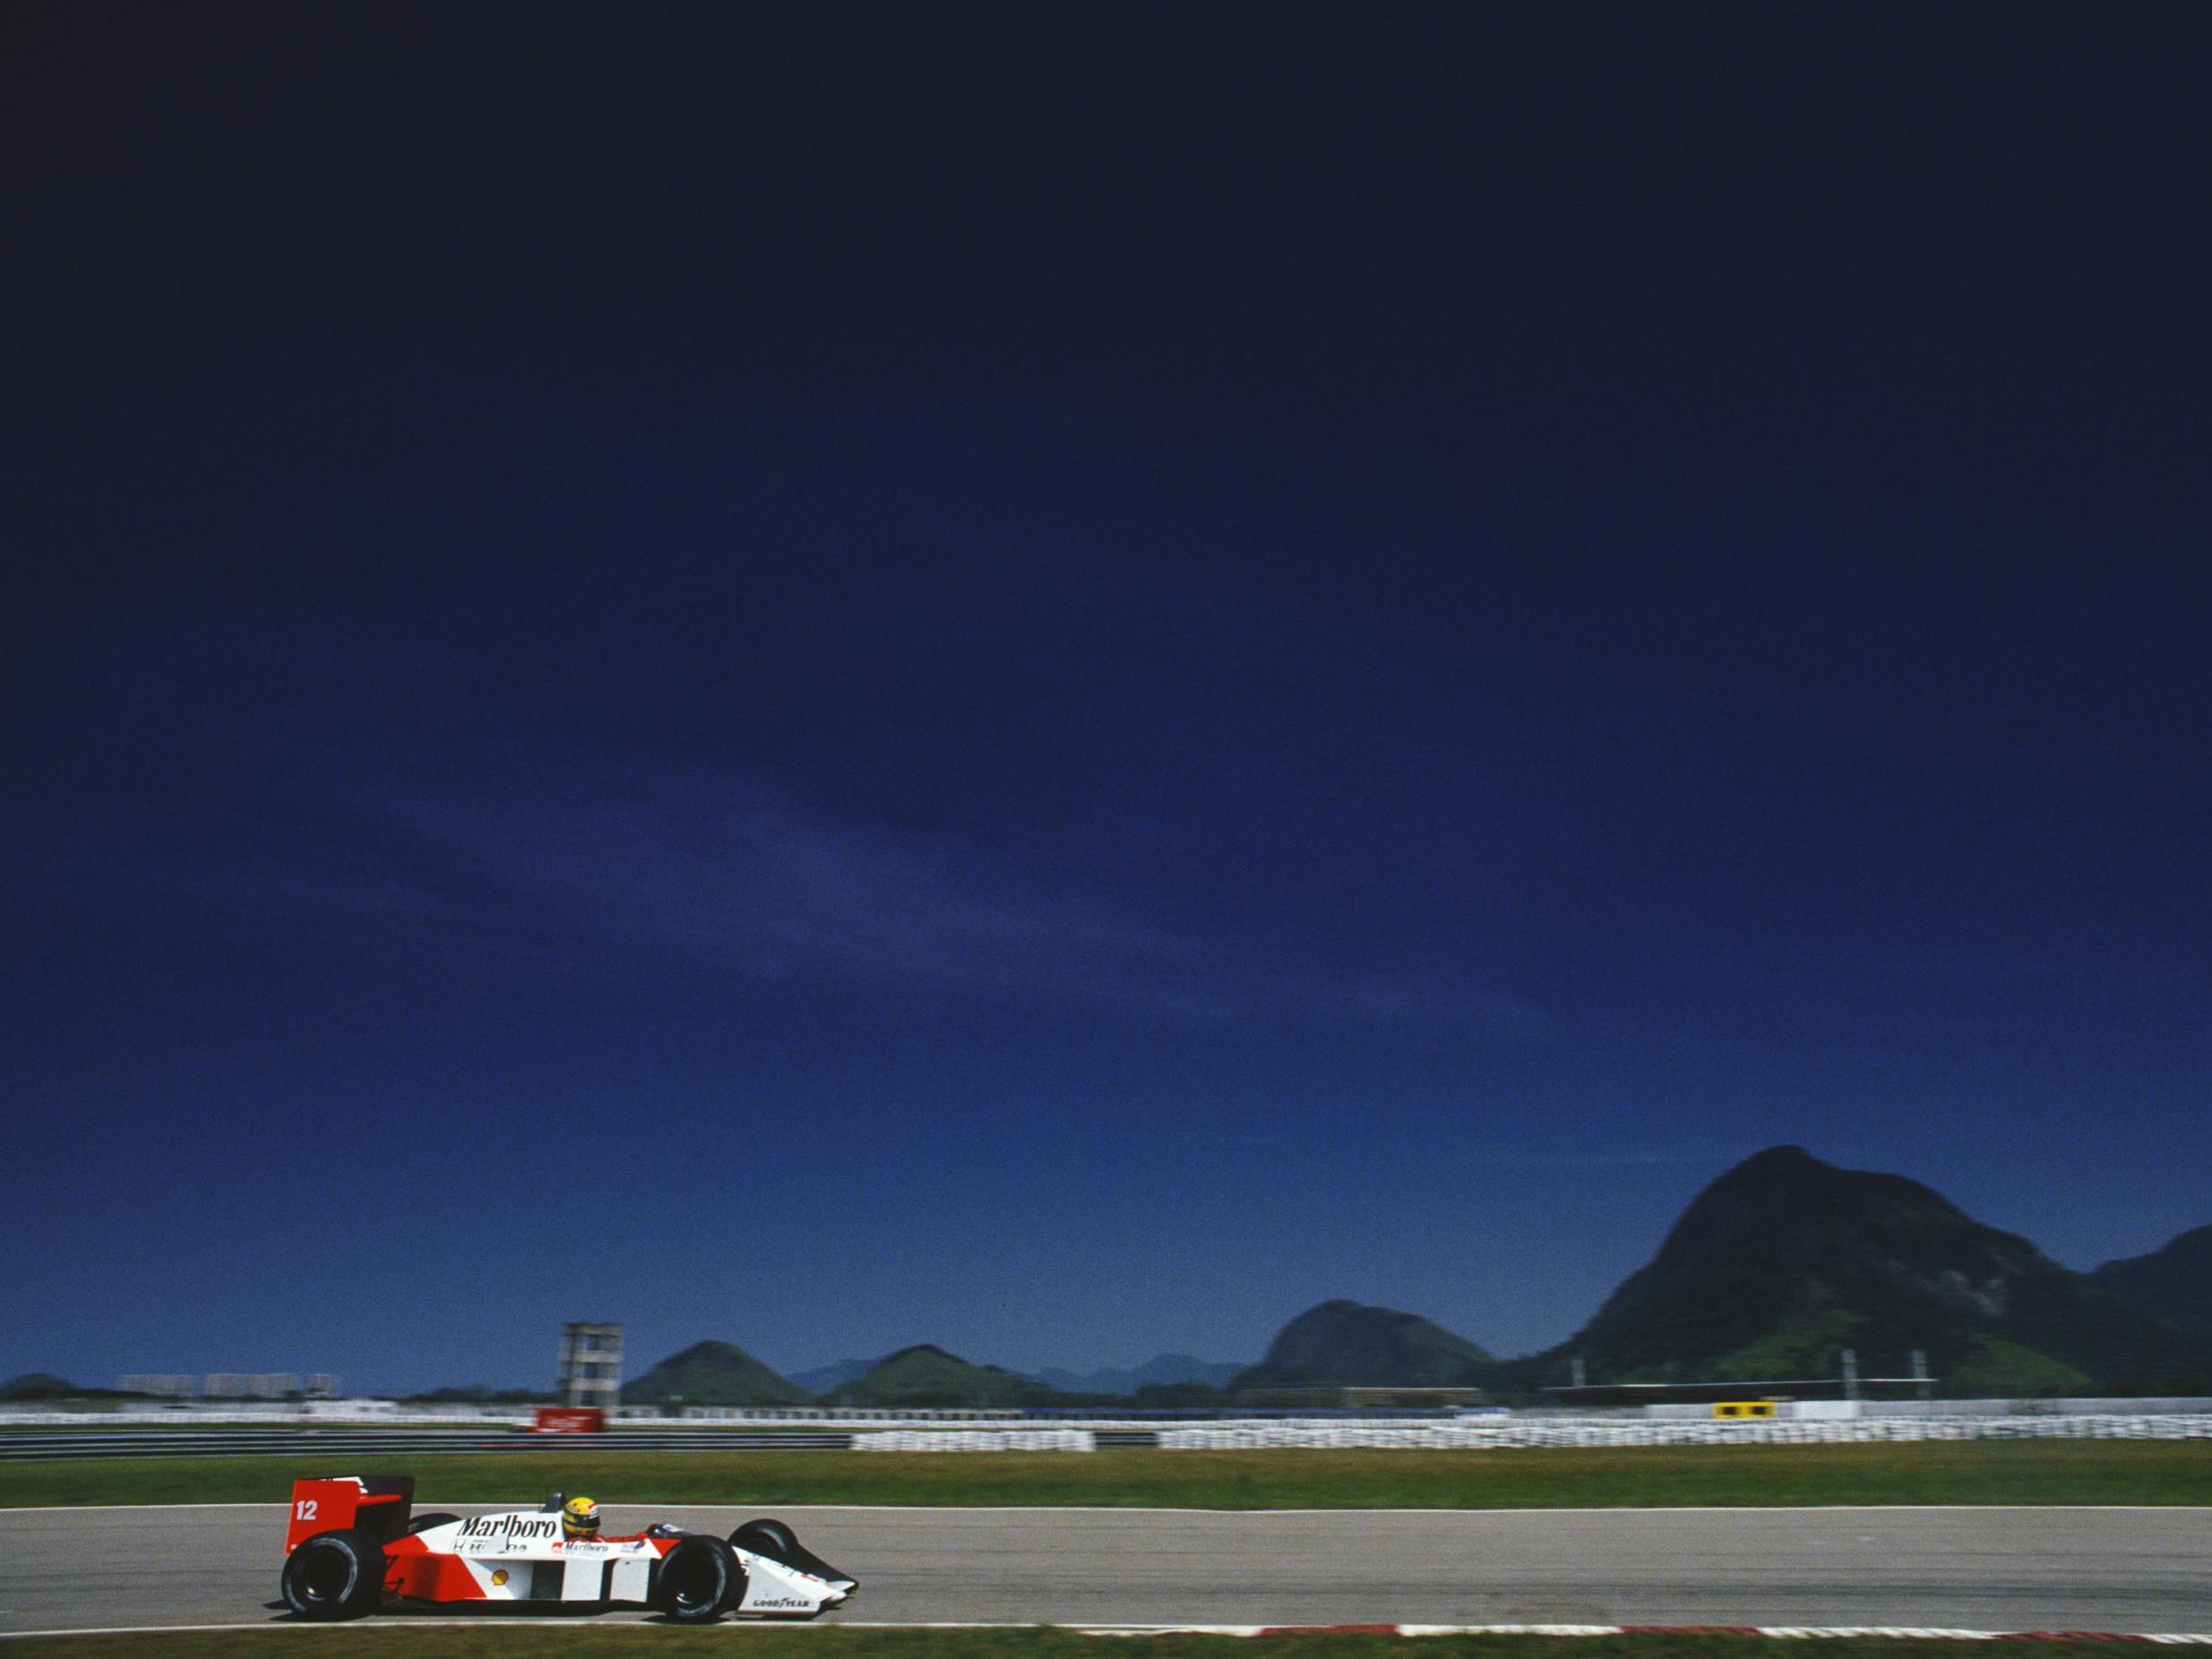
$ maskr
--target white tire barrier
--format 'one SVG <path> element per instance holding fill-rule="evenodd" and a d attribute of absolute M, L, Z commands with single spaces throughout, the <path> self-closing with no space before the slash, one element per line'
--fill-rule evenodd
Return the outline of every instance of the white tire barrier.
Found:
<path fill-rule="evenodd" d="M 1096 1436 L 1088 1431 L 1068 1430 L 1038 1431 L 901 1431 L 857 1434 L 853 1437 L 854 1450 L 892 1452 L 1008 1452 L 1011 1451 L 1089 1452 L 1096 1450 Z"/>
<path fill-rule="evenodd" d="M 2098 1415 L 2017 1418 L 1810 1420 L 1755 1419 L 1697 1422 L 1489 1422 L 1462 1426 L 1398 1426 L 1341 1424 L 1220 1426 L 1161 1429 L 1158 1442 L 1164 1448 L 1201 1450 L 1276 1448 L 1502 1449 L 1558 1447 L 1641 1447 L 1881 1443 L 2013 1440 L 2212 1440 L 2212 1415 L 2165 1416 Z"/>

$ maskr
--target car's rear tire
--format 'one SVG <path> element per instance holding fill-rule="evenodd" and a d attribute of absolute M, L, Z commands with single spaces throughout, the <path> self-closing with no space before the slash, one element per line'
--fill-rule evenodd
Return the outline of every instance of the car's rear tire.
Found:
<path fill-rule="evenodd" d="M 280 1582 L 283 1599 L 296 1616 L 306 1621 L 327 1621 L 354 1619 L 375 1611 L 379 1604 L 386 1561 L 381 1543 L 370 1534 L 357 1530 L 338 1530 L 314 1535 L 301 1543 L 287 1558 Z"/>
<path fill-rule="evenodd" d="M 436 1526 L 452 1524 L 460 1519 L 458 1516 L 443 1512 L 432 1512 L 412 1519 L 405 1529 L 404 1535 L 412 1535 L 425 1532 Z"/>
<path fill-rule="evenodd" d="M 652 1594 L 655 1608 L 673 1622 L 710 1623 L 741 1604 L 748 1579 L 730 1546 L 722 1540 L 706 1535 L 684 1537 L 662 1560 Z"/>

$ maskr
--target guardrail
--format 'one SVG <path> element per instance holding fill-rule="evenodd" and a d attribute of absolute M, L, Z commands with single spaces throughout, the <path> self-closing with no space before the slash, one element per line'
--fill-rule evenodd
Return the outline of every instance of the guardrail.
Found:
<path fill-rule="evenodd" d="M 622 1433 L 804 1426 L 830 1431 L 944 1431 L 1053 1427 L 1143 1429 L 1237 1424 L 1292 1426 L 1377 1423 L 1404 1425 L 1708 1420 L 1711 1403 L 1647 1405 L 1570 1411 L 1485 1408 L 1442 1413 L 1432 1407 L 1302 1408 L 1082 1406 L 1022 1409 L 682 1406 L 677 1417 L 653 1407 L 623 1406 L 609 1428 Z M 534 1408 L 470 1405 L 413 1406 L 350 1400 L 280 1405 L 196 1405 L 149 1410 L 64 1410 L 0 1403 L 0 1434 L 30 1428 L 105 1432 L 127 1428 L 191 1433 L 219 1423 L 242 1429 L 384 1431 L 401 1429 L 487 1433 L 531 1428 Z M 1773 1401 L 1777 1418 L 1839 1417 L 1866 1420 L 1972 1417 L 2195 1416 L 2212 1414 L 2212 1397 L 2124 1397 L 1901 1401 Z"/>

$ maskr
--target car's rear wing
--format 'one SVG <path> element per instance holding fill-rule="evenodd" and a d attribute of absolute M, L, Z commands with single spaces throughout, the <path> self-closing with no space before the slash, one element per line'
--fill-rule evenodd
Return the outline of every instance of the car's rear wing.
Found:
<path fill-rule="evenodd" d="M 285 1546 L 288 1554 L 307 1537 L 333 1529 L 358 1529 L 386 1542 L 402 1535 L 410 1517 L 415 1478 L 410 1475 L 369 1477 L 331 1477 L 297 1480 L 294 1483 Z"/>

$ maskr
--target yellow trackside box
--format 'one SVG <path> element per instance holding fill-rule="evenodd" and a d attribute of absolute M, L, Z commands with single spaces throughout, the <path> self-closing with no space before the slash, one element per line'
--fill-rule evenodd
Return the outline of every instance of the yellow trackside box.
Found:
<path fill-rule="evenodd" d="M 1717 1402 L 1713 1405 L 1713 1415 L 1717 1418 L 1733 1419 L 1746 1418 L 1770 1418 L 1776 1416 L 1776 1402 L 1769 1400 L 1757 1401 Z"/>

